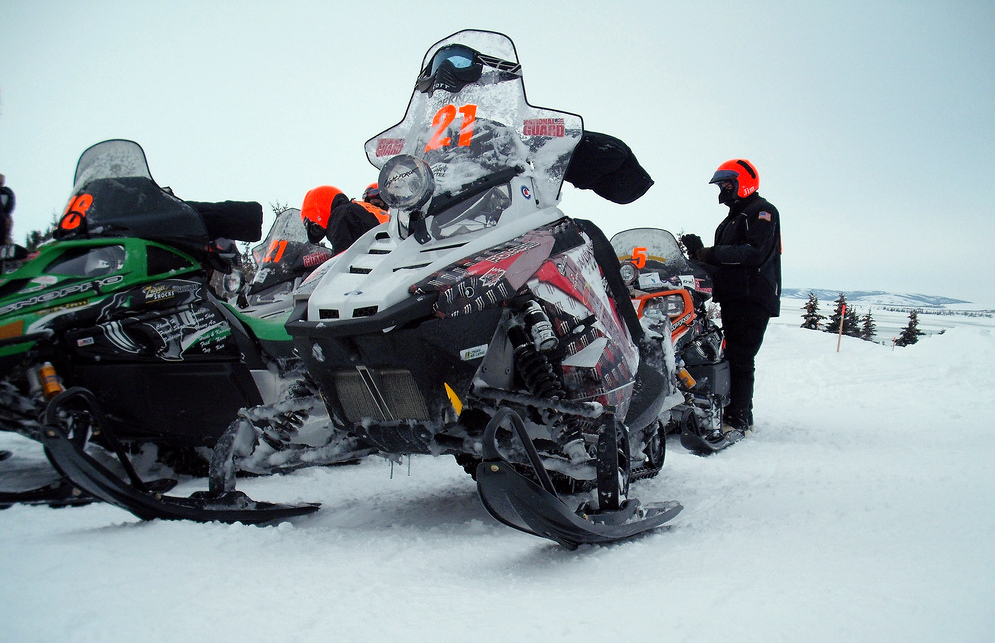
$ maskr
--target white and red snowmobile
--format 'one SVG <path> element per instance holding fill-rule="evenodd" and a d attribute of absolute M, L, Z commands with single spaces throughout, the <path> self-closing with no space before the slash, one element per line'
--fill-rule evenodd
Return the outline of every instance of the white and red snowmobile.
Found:
<path fill-rule="evenodd" d="M 569 546 L 616 541 L 664 524 L 682 509 L 676 501 L 644 505 L 630 495 L 630 482 L 659 473 L 664 461 L 666 428 L 686 399 L 678 388 L 670 333 L 646 339 L 621 277 L 615 250 L 594 224 L 569 218 L 557 207 L 564 178 L 622 203 L 636 199 L 653 183 L 618 140 L 584 132 L 581 116 L 529 105 L 513 42 L 501 33 L 468 30 L 454 34 L 429 48 L 403 121 L 366 142 L 367 157 L 378 169 L 381 195 L 391 208 L 391 221 L 368 232 L 295 292 L 296 304 L 286 327 L 330 418 L 326 431 L 349 433 L 389 457 L 414 454 L 451 455 L 475 478 L 483 505 L 501 523 Z M 305 451 L 293 422 L 271 422 L 290 413 L 305 422 L 311 398 L 303 397 L 300 405 L 250 408 L 216 446 L 209 495 L 220 500 L 235 489 L 235 471 L 264 453 L 286 453 L 288 468 L 324 463 L 319 449 Z M 141 517 L 214 519 L 213 511 L 187 512 L 192 500 L 145 495 L 116 500 Z M 260 429 L 265 424 L 289 427 L 279 436 Z M 74 460 L 69 447 L 59 453 Z"/>

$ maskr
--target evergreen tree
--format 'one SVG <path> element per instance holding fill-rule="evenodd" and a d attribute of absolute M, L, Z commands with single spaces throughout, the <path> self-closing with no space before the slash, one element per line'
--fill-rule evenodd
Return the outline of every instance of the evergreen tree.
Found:
<path fill-rule="evenodd" d="M 843 310 L 846 305 L 845 293 L 841 293 L 835 303 L 835 309 L 833 314 L 829 318 L 829 322 L 825 329 L 826 332 L 835 333 L 839 332 L 843 316 Z"/>
<path fill-rule="evenodd" d="M 843 325 L 843 334 L 852 337 L 860 337 L 861 332 L 860 327 L 860 320 L 856 308 L 848 305 L 844 316 Z"/>
<path fill-rule="evenodd" d="M 870 307 L 861 320 L 861 326 L 859 336 L 862 339 L 866 341 L 872 341 L 876 330 L 876 326 L 874 322 Z"/>
<path fill-rule="evenodd" d="M 895 341 L 895 345 L 900 346 L 905 346 L 917 343 L 919 336 L 925 335 L 918 327 L 918 311 L 914 309 L 909 313 L 909 322 L 907 326 Z"/>
<path fill-rule="evenodd" d="M 805 314 L 803 314 L 803 323 L 800 327 L 807 329 L 818 330 L 821 323 L 826 317 L 818 313 L 819 302 L 814 292 L 810 292 L 808 302 L 804 305 Z"/>

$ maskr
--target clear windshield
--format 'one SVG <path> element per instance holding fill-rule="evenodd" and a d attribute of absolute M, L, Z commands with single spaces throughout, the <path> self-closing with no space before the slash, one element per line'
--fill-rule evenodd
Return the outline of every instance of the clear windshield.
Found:
<path fill-rule="evenodd" d="M 266 256 L 271 247 L 283 241 L 310 245 L 306 230 L 303 223 L 299 208 L 288 208 L 279 214 L 262 243 L 252 249 L 253 258 L 257 264 L 261 263 Z"/>
<path fill-rule="evenodd" d="M 684 274 L 691 274 L 693 270 L 684 255 L 677 240 L 669 231 L 657 228 L 638 228 L 624 231 L 612 236 L 611 243 L 620 261 L 633 261 L 638 267 L 645 261 L 645 268 L 657 270 L 664 278 Z"/>
<path fill-rule="evenodd" d="M 479 79 L 455 92 L 439 89 L 426 93 L 415 89 L 403 121 L 366 142 L 367 157 L 379 169 L 392 157 L 405 153 L 423 160 L 431 166 L 435 181 L 435 195 L 458 195 L 473 182 L 512 168 L 519 168 L 533 174 L 539 202 L 545 206 L 556 204 L 570 156 L 583 134 L 582 118 L 574 114 L 534 107 L 527 102 L 522 78 L 502 72 L 498 67 L 484 65 Z M 481 54 L 508 63 L 518 63 L 513 42 L 505 35 L 491 32 L 467 30 L 455 34 L 435 44 L 426 54 L 421 67 L 428 65 L 437 51 L 448 45 L 461 44 Z"/>

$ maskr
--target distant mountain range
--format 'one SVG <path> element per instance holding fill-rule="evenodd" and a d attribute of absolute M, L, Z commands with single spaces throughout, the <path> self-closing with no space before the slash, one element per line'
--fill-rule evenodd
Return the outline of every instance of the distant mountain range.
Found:
<path fill-rule="evenodd" d="M 972 303 L 962 300 L 946 297 L 917 294 L 899 294 L 880 291 L 847 291 L 811 288 L 794 289 L 785 287 L 782 291 L 782 298 L 807 300 L 810 293 L 814 293 L 820 302 L 835 302 L 841 292 L 845 295 L 847 303 L 868 306 L 872 305 L 881 306 L 944 308 L 945 307 Z"/>

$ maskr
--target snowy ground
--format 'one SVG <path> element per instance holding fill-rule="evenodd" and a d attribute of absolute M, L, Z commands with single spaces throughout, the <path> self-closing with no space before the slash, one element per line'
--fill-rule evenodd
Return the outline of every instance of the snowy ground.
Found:
<path fill-rule="evenodd" d="M 770 641 L 991 641 L 995 621 L 995 323 L 956 325 L 902 350 L 844 337 L 839 354 L 834 335 L 798 329 L 801 319 L 790 308 L 770 328 L 758 364 L 757 433 L 728 451 L 708 458 L 694 457 L 672 440 L 666 468 L 657 479 L 635 484 L 635 494 L 647 501 L 678 499 L 686 508 L 668 527 L 628 542 L 571 551 L 502 526 L 486 515 L 477 498 L 474 484 L 450 458 L 416 457 L 399 467 L 375 458 L 351 467 L 307 470 L 291 475 L 242 481 L 239 487 L 257 499 L 322 501 L 320 513 L 274 527 L 139 521 L 124 511 L 103 504 L 67 509 L 13 507 L 0 513 L 0 641 L 458 641 L 561 640 Z M 0 446 L 16 452 L 0 469 L 29 468 L 42 457 L 34 444 L 5 433 Z M 174 492 L 185 494 L 207 486 L 194 480 Z"/>

